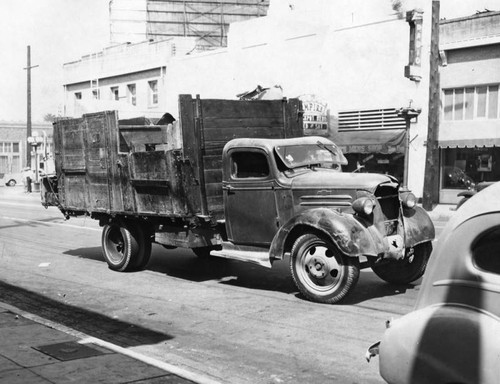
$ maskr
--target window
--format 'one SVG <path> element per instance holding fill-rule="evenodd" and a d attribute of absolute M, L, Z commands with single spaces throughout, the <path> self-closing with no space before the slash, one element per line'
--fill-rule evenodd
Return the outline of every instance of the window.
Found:
<path fill-rule="evenodd" d="M 136 105 L 136 84 L 128 84 L 127 87 L 127 99 L 130 104 L 134 106 Z"/>
<path fill-rule="evenodd" d="M 463 88 L 447 89 L 443 90 L 443 117 L 445 121 L 452 121 L 480 119 L 495 119 L 499 118 L 499 84 L 494 85 Z"/>
<path fill-rule="evenodd" d="M 233 178 L 263 178 L 269 176 L 269 167 L 265 153 L 257 152 L 234 152 L 231 157 L 232 174 Z"/>
<path fill-rule="evenodd" d="M 111 100 L 115 100 L 118 101 L 119 99 L 119 87 L 111 87 L 110 90 Z"/>
<path fill-rule="evenodd" d="M 20 142 L 0 142 L 0 173 L 15 173 L 21 171 L 20 150 Z"/>
<path fill-rule="evenodd" d="M 158 81 L 156 80 L 155 80 L 147 82 L 149 83 L 149 105 L 157 105 L 158 103 Z"/>
<path fill-rule="evenodd" d="M 76 100 L 81 100 L 82 98 L 82 93 L 80 92 L 75 92 L 75 93 L 74 95 Z"/>
<path fill-rule="evenodd" d="M 92 93 L 94 99 L 99 99 L 100 97 L 100 95 L 99 90 L 93 90 Z"/>
<path fill-rule="evenodd" d="M 472 246 L 472 253 L 474 262 L 478 268 L 491 273 L 500 274 L 500 255 L 498 251 L 500 244 L 500 227 L 496 227 L 483 234 L 476 240 Z"/>

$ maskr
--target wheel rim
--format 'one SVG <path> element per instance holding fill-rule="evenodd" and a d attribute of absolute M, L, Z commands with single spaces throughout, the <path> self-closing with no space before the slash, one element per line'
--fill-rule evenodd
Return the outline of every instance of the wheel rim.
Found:
<path fill-rule="evenodd" d="M 118 264 L 124 260 L 126 248 L 125 245 L 125 240 L 121 231 L 118 226 L 111 226 L 106 240 L 109 260 L 114 264 Z"/>
<path fill-rule="evenodd" d="M 336 254 L 322 242 L 318 242 L 305 247 L 297 261 L 297 274 L 301 281 L 307 286 L 321 294 L 327 294 L 335 290 L 344 278 L 344 272 L 343 265 L 339 261 Z"/>

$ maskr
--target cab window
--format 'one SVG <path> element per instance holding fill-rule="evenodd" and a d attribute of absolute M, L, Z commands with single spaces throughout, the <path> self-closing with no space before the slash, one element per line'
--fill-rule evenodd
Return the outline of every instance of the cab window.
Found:
<path fill-rule="evenodd" d="M 233 152 L 231 156 L 231 176 L 236 179 L 257 178 L 265 178 L 269 176 L 270 172 L 268 161 L 266 156 L 263 152 L 247 151 L 239 151 L 237 152 Z"/>

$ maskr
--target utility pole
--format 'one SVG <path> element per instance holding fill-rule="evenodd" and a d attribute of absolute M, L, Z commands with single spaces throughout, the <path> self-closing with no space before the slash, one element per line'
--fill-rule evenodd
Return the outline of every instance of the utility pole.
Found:
<path fill-rule="evenodd" d="M 27 132 L 25 144 L 26 144 L 26 166 L 31 167 L 31 148 L 28 148 L 28 137 L 32 136 L 31 112 L 31 69 L 39 66 L 37 65 L 31 67 L 31 52 L 29 44 L 27 47 L 27 67 L 23 69 L 27 70 Z"/>
<path fill-rule="evenodd" d="M 430 60 L 429 106 L 428 119 L 428 125 L 427 148 L 425 170 L 423 199 L 422 203 L 425 210 L 432 210 L 434 203 L 437 203 L 439 196 L 438 176 L 439 160 L 439 153 L 437 139 L 438 135 L 439 123 L 440 91 L 439 68 L 439 24 L 440 4 L 439 0 L 432 0 L 432 24 L 431 37 Z"/>

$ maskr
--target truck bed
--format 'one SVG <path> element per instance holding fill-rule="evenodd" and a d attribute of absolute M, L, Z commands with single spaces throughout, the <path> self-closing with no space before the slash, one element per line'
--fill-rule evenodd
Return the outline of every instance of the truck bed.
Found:
<path fill-rule="evenodd" d="M 52 202 L 68 215 L 91 214 L 95 216 L 104 215 L 125 215 L 182 218 L 201 216 L 217 219 L 223 218 L 222 173 L 222 149 L 230 139 L 249 137 L 276 138 L 303 136 L 300 101 L 296 99 L 243 101 L 193 98 L 189 95 L 179 95 L 179 120 L 167 125 L 136 125 L 137 120 L 120 121 L 116 111 L 107 111 L 84 115 L 80 118 L 64 118 L 54 123 L 54 141 L 57 184 L 45 191 L 45 204 Z"/>

